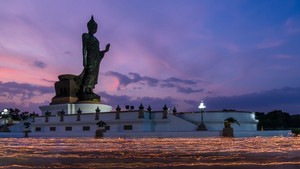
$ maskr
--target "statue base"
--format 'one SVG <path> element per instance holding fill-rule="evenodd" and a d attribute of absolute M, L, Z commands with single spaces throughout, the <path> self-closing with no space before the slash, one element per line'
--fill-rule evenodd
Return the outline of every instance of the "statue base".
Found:
<path fill-rule="evenodd" d="M 102 104 L 99 103 L 101 102 L 85 101 L 81 101 L 83 102 L 73 103 L 58 104 L 42 106 L 39 107 L 42 112 L 42 116 L 44 116 L 47 111 L 52 113 L 50 114 L 52 115 L 56 115 L 63 110 L 65 113 L 66 114 L 77 114 L 77 111 L 80 109 L 82 113 L 95 113 L 97 108 L 99 108 L 100 112 L 108 112 L 112 111 L 112 107 L 108 105 Z"/>
<path fill-rule="evenodd" d="M 76 95 L 79 89 L 79 87 L 75 81 L 74 79 L 76 76 L 77 75 L 68 74 L 64 74 L 58 76 L 59 81 L 56 82 L 54 86 L 55 88 L 56 95 L 52 98 L 51 105 L 57 104 L 68 103 L 75 103 L 78 99 Z"/>
<path fill-rule="evenodd" d="M 83 100 L 75 102 L 77 103 L 97 103 L 95 104 L 99 103 L 97 104 L 101 103 L 101 101 L 97 99 L 93 99 L 95 100 Z"/>
<path fill-rule="evenodd" d="M 52 99 L 50 105 L 62 104 L 67 103 L 100 103 L 101 101 L 101 97 L 93 92 L 85 93 L 81 91 L 80 92 L 80 87 L 75 80 L 77 77 L 76 75 L 68 74 L 58 75 L 59 82 L 58 80 L 55 84 L 55 90 L 56 94 Z"/>
<path fill-rule="evenodd" d="M 233 128 L 229 127 L 231 128 L 224 128 L 222 132 L 222 136 L 225 137 L 234 137 L 234 132 Z"/>
<path fill-rule="evenodd" d="M 70 103 L 74 103 L 78 101 L 78 98 L 76 97 L 54 97 L 53 99 L 52 97 L 52 102 L 49 104 L 53 105 L 51 104 L 57 104 Z"/>
<path fill-rule="evenodd" d="M 95 134 L 95 138 L 103 138 L 104 135 L 103 134 L 105 131 L 105 127 L 98 127 Z"/>
<path fill-rule="evenodd" d="M 98 102 L 100 103 L 101 101 L 100 96 L 92 92 L 93 93 L 84 93 L 80 92 L 78 95 L 78 101 L 76 102 Z"/>

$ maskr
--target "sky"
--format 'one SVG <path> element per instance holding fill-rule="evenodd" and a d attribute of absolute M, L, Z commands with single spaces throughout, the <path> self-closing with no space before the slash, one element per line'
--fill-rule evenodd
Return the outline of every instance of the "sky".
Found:
<path fill-rule="evenodd" d="M 98 84 L 93 91 L 101 96 L 102 103 L 110 105 L 114 108 L 119 105 L 123 108 L 127 105 L 137 106 L 142 103 L 145 107 L 151 106 L 153 110 L 161 110 L 165 103 L 170 108 L 176 107 L 179 112 L 198 111 L 198 104 L 203 100 L 207 107 L 207 111 L 230 109 L 259 112 L 269 112 L 275 110 L 280 110 L 293 114 L 300 114 L 300 0 L 136 0 L 0 0 L 0 110 L 7 108 L 17 108 L 23 111 L 40 113 L 39 106 L 48 105 L 55 94 L 54 85 L 60 74 L 80 74 L 83 68 L 82 64 L 82 44 L 81 35 L 87 31 L 87 23 L 93 14 L 95 20 L 98 24 L 98 31 L 95 35 L 100 42 L 100 49 L 104 50 L 106 43 L 112 44 L 110 50 L 105 56 L 101 63 Z"/>

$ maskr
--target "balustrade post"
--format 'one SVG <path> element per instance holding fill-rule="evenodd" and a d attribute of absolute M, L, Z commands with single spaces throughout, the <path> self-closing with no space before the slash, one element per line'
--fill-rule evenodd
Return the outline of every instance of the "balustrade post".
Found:
<path fill-rule="evenodd" d="M 138 117 L 139 119 L 144 118 L 144 105 L 143 107 L 142 102 L 139 107 L 139 112 Z"/>

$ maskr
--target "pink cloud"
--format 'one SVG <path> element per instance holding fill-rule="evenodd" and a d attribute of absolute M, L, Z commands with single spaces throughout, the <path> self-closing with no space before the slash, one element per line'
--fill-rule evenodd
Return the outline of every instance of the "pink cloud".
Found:
<path fill-rule="evenodd" d="M 0 70 L 0 78 L 2 82 L 10 82 L 29 83 L 39 85 L 44 85 L 48 86 L 52 84 L 42 79 L 45 79 L 52 80 L 53 76 L 50 71 L 47 70 L 49 69 L 41 69 L 40 67 L 34 66 L 34 62 L 33 58 L 22 57 L 17 55 L 8 55 L 0 54 L 1 63 Z"/>

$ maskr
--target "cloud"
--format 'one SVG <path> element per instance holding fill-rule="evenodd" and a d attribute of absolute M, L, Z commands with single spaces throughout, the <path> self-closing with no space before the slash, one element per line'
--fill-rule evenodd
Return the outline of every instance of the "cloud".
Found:
<path fill-rule="evenodd" d="M 191 100 L 186 99 L 182 101 L 186 103 L 187 103 L 187 104 L 195 106 L 195 105 L 199 105 L 199 101 Z"/>
<path fill-rule="evenodd" d="M 126 86 L 132 83 L 136 83 L 145 82 L 148 86 L 155 87 L 159 81 L 160 80 L 150 77 L 146 76 L 142 76 L 137 73 L 133 73 L 131 72 L 130 71 L 129 76 L 119 73 L 119 72 L 110 71 L 105 73 L 106 76 L 113 76 L 117 78 L 118 78 L 119 81 L 121 86 Z"/>
<path fill-rule="evenodd" d="M 142 86 L 153 87 L 172 88 L 176 88 L 177 90 L 176 91 L 180 93 L 190 94 L 191 93 L 196 93 L 204 91 L 204 89 L 194 89 L 190 86 L 196 87 L 198 83 L 197 81 L 181 79 L 175 77 L 171 77 L 164 80 L 162 80 L 147 76 L 142 76 L 139 74 L 130 72 L 128 76 L 117 72 L 110 71 L 105 73 L 106 76 L 112 76 L 116 77 L 119 81 L 120 82 L 120 86 L 118 88 L 120 91 L 121 87 L 125 87 L 129 85 L 130 84 L 137 84 Z M 141 87 L 133 87 L 136 89 L 141 89 Z"/>
<path fill-rule="evenodd" d="M 108 72 L 106 72 L 105 75 L 107 76 L 111 76 L 116 77 L 119 81 L 121 86 L 125 86 L 125 88 L 128 84 L 133 83 L 133 80 L 127 76 L 118 72 L 110 71 Z"/>
<path fill-rule="evenodd" d="M 133 73 L 131 72 L 130 71 L 129 76 L 119 73 L 119 72 L 110 71 L 105 73 L 106 76 L 111 76 L 115 77 L 119 80 L 120 84 L 121 85 L 117 88 L 120 89 L 120 87 L 125 87 L 129 85 L 129 84 L 133 84 L 137 83 L 140 84 L 145 85 L 145 84 L 151 87 L 156 87 L 159 81 L 160 80 L 150 77 L 146 76 L 142 76 L 137 73 Z"/>
<path fill-rule="evenodd" d="M 183 87 L 175 83 L 164 83 L 160 85 L 163 88 L 174 88 L 178 89 L 176 91 L 180 93 L 190 94 L 191 93 L 197 93 L 202 92 L 205 90 L 203 89 L 194 89 L 190 87 Z"/>
<path fill-rule="evenodd" d="M 34 66 L 42 69 L 46 67 L 46 63 L 45 63 L 41 61 L 34 61 Z"/>
<path fill-rule="evenodd" d="M 53 84 L 57 81 L 52 80 L 48 80 L 48 79 L 43 78 L 40 80 L 44 80 L 42 81 L 48 82 Z"/>
<path fill-rule="evenodd" d="M 160 85 L 162 86 L 160 87 L 164 87 L 163 88 L 165 87 L 168 88 L 175 88 L 178 86 L 176 84 L 172 83 L 164 83 Z"/>
<path fill-rule="evenodd" d="M 197 93 L 202 92 L 205 90 L 203 89 L 194 89 L 189 86 L 191 86 L 196 87 L 198 83 L 197 81 L 181 79 L 174 77 L 170 77 L 170 78 L 163 80 L 160 86 L 164 88 L 174 88 L 178 89 L 176 91 L 180 93 L 190 94 L 191 93 Z"/>
<path fill-rule="evenodd" d="M 283 88 L 264 91 L 257 93 L 250 93 L 242 95 L 209 97 L 204 100 L 208 111 L 215 110 L 231 109 L 247 111 L 259 111 L 268 112 L 276 109 L 280 109 L 292 114 L 299 114 L 300 105 L 300 88 L 285 87 Z M 22 111 L 27 111 L 39 113 L 41 111 L 37 108 L 42 105 L 48 105 L 51 98 L 55 95 L 52 87 L 37 86 L 23 83 L 9 82 L 6 83 L 0 82 L 0 99 L 1 103 L 0 109 L 7 108 L 18 108 Z M 165 104 L 170 108 L 176 107 L 177 110 L 186 112 L 193 111 L 198 111 L 197 107 L 200 99 L 188 99 L 184 98 L 176 99 L 173 97 L 150 97 L 146 96 L 140 97 L 134 97 L 127 95 L 115 95 L 104 92 L 100 93 L 102 103 L 112 105 L 115 109 L 119 104 L 123 110 L 126 105 L 132 105 L 137 108 L 141 103 L 146 107 L 150 105 L 152 109 L 160 111 Z M 186 88 L 184 92 L 197 92 L 192 89 Z M 40 99 L 40 97 L 48 94 L 50 96 L 47 98 Z M 38 97 L 38 102 L 33 100 Z M 198 92 L 203 92 L 200 88 Z"/>
<path fill-rule="evenodd" d="M 37 95 L 50 94 L 54 93 L 54 91 L 53 87 L 49 87 L 33 85 L 25 83 L 7 82 L 4 83 L 0 81 L 0 92 L 1 96 L 5 96 L 5 98 L 0 99 L 3 101 L 6 99 L 15 99 L 23 101 L 32 99 L 33 97 Z M 17 96 L 18 98 L 18 99 L 16 98 Z"/>
<path fill-rule="evenodd" d="M 108 103 L 113 106 L 116 107 L 118 105 L 133 104 L 132 101 L 131 97 L 126 95 L 111 95 L 105 92 L 100 92 L 99 95 L 100 93 L 102 103 Z"/>
<path fill-rule="evenodd" d="M 52 96 L 54 96 L 54 89 L 53 87 L 49 87 L 36 85 L 32 85 L 27 83 L 7 82 L 1 82 L 0 80 L 0 110 L 4 108 L 17 108 L 21 110 L 22 111 L 27 111 L 31 112 L 34 111 L 37 113 L 41 112 L 40 111 L 38 107 L 42 105 L 48 105 Z"/>
<path fill-rule="evenodd" d="M 169 107 L 174 107 L 177 103 L 179 101 L 170 97 L 161 98 L 157 97 L 143 97 L 133 98 L 129 96 L 125 95 L 119 95 L 121 96 L 115 95 L 111 95 L 105 92 L 101 92 L 100 94 L 102 102 L 104 103 L 108 103 L 115 108 L 119 105 L 123 110 L 125 107 L 125 105 L 132 105 L 136 108 L 142 103 L 144 106 L 145 107 L 151 106 L 152 110 L 162 110 L 162 109 L 165 104 Z"/>
<path fill-rule="evenodd" d="M 181 83 L 191 85 L 197 84 L 197 82 L 196 81 L 188 80 L 183 80 L 175 77 L 171 77 L 165 80 L 163 80 L 163 82 L 172 83 Z"/>
<path fill-rule="evenodd" d="M 36 90 L 41 92 L 42 93 L 53 93 L 53 90 L 55 90 L 51 87 L 40 86 L 24 83 L 10 82 L 6 82 L 4 83 L 0 81 L 0 88 L 2 89 L 15 91 L 21 91 L 23 90 L 34 91 Z"/>
<path fill-rule="evenodd" d="M 151 77 L 145 76 L 141 76 L 137 73 L 134 73 L 130 72 L 129 75 L 132 76 L 133 76 L 132 82 L 136 83 L 139 82 L 145 82 L 149 85 L 148 86 L 154 87 L 157 86 L 157 85 L 159 81 L 160 80 Z"/>
<path fill-rule="evenodd" d="M 258 93 L 251 93 L 242 95 L 234 96 L 230 96 L 210 97 L 205 100 L 211 109 L 237 109 L 241 110 L 262 111 L 270 111 L 276 109 L 286 109 L 287 112 L 295 114 L 300 112 L 296 109 L 300 104 L 300 88 L 285 87 L 285 88 L 269 90 Z"/>
<path fill-rule="evenodd" d="M 177 86 L 177 91 L 183 93 L 189 94 L 192 93 L 197 93 L 202 92 L 205 90 L 203 89 L 197 89 L 195 90 L 189 87 L 183 87 Z"/>

